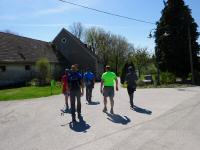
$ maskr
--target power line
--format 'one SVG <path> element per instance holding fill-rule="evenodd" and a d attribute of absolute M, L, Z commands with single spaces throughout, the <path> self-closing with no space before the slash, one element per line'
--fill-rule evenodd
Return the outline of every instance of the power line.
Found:
<path fill-rule="evenodd" d="M 66 3 L 77 6 L 87 9 L 92 10 L 97 12 L 102 13 L 109 15 L 112 15 L 113 16 L 122 18 L 132 20 L 139 22 L 150 24 L 154 24 L 155 26 L 155 23 L 147 21 L 142 20 L 129 17 L 120 15 L 118 14 L 112 13 L 97 9 L 82 5 L 74 3 L 64 0 L 58 0 L 64 3 Z"/>

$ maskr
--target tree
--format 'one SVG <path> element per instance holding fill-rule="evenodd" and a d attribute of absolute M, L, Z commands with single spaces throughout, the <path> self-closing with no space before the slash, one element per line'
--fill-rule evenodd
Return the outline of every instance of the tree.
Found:
<path fill-rule="evenodd" d="M 200 70 L 200 65 L 198 61 L 199 47 L 197 40 L 199 35 L 197 31 L 197 25 L 191 15 L 191 11 L 188 6 L 186 6 L 183 0 L 168 0 L 165 5 L 164 9 L 162 11 L 162 15 L 160 19 L 157 23 L 157 27 L 155 33 L 155 41 L 156 45 L 155 50 L 157 64 L 158 64 L 161 71 L 174 73 L 175 75 L 183 78 L 187 77 L 191 70 L 190 61 L 190 43 L 191 41 L 191 46 L 193 65 L 196 70 Z M 163 36 L 167 34 L 169 36 Z"/>
<path fill-rule="evenodd" d="M 136 52 L 133 54 L 133 62 L 135 66 L 138 71 L 138 76 L 140 77 L 142 69 L 145 68 L 146 68 L 147 65 L 150 60 L 150 56 L 146 48 L 138 48 L 134 51 Z"/>
<path fill-rule="evenodd" d="M 38 74 L 39 84 L 42 85 L 46 84 L 47 81 L 50 77 L 50 64 L 47 58 L 40 58 L 36 63 L 36 67 L 38 71 Z"/>
<path fill-rule="evenodd" d="M 72 34 L 77 37 L 77 38 L 81 40 L 82 36 L 83 36 L 84 28 L 82 24 L 83 23 L 78 22 L 74 22 L 69 28 Z"/>
<path fill-rule="evenodd" d="M 89 28 L 86 32 L 86 39 L 85 37 L 86 42 L 89 45 L 95 48 L 95 53 L 102 61 L 104 65 L 105 65 L 109 64 L 114 71 L 115 71 L 117 75 L 118 73 L 119 68 L 122 68 L 122 66 L 126 60 L 128 55 L 129 45 L 126 39 L 123 37 L 119 35 L 115 35 L 109 32 L 106 32 L 104 29 L 100 28 L 92 27 L 93 28 Z"/>

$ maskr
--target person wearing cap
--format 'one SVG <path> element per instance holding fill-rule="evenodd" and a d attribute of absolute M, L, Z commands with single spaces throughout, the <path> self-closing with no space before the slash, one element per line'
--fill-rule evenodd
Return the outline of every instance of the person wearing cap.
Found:
<path fill-rule="evenodd" d="M 75 110 L 77 110 L 78 116 L 79 120 L 80 119 L 82 118 L 81 113 L 81 96 L 83 96 L 84 92 L 84 91 L 83 87 L 84 88 L 82 79 L 81 75 L 78 71 L 76 66 L 74 65 L 71 66 L 71 71 L 69 76 L 68 79 L 70 95 L 71 105 L 71 109 L 72 121 L 75 122 L 76 122 L 76 117 Z M 77 100 L 77 109 L 75 109 L 75 104 Z"/>
<path fill-rule="evenodd" d="M 66 107 L 65 110 L 66 112 L 69 108 L 68 101 L 69 94 L 68 81 L 68 75 L 69 69 L 65 69 L 64 75 L 63 75 L 61 79 L 62 89 L 62 93 L 64 94 L 65 98 L 65 103 Z"/>
<path fill-rule="evenodd" d="M 135 67 L 133 66 L 129 66 L 128 68 L 128 72 L 125 78 L 125 84 L 127 84 L 127 91 L 129 96 L 130 102 L 130 106 L 132 110 L 134 107 L 133 99 L 134 97 L 134 93 L 136 90 L 137 85 L 136 82 L 138 79 L 135 71 Z"/>
<path fill-rule="evenodd" d="M 104 107 L 103 112 L 107 112 L 107 97 L 111 98 L 110 99 L 110 102 L 111 106 L 110 113 L 113 114 L 114 101 L 113 97 L 114 99 L 114 84 L 116 81 L 116 89 L 118 92 L 118 82 L 117 77 L 115 73 L 110 71 L 110 67 L 108 64 L 106 67 L 106 72 L 102 74 L 101 81 L 101 88 L 100 90 L 104 97 Z"/>
<path fill-rule="evenodd" d="M 91 72 L 90 68 L 87 68 L 87 70 L 84 74 L 83 76 L 85 85 L 86 87 L 86 101 L 87 99 L 88 103 L 91 103 L 92 102 L 91 97 L 92 99 L 92 91 L 94 87 L 95 81 L 95 77 L 94 73 Z"/>

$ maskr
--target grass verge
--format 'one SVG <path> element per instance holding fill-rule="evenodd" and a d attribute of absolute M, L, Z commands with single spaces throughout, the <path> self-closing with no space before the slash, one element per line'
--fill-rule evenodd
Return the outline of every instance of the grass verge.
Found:
<path fill-rule="evenodd" d="M 31 86 L 29 87 L 23 87 L 19 88 L 9 89 L 0 90 L 0 101 L 16 100 L 20 100 L 27 99 L 43 97 L 50 96 L 51 94 L 51 87 L 49 86 L 44 86 L 40 87 L 36 86 Z M 58 86 L 54 86 L 56 87 L 52 90 L 52 92 L 53 90 L 52 95 L 56 95 L 61 93 L 61 88 Z"/>

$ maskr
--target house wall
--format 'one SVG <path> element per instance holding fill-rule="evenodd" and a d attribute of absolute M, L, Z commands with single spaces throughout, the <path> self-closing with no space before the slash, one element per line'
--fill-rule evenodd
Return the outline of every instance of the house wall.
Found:
<path fill-rule="evenodd" d="M 0 65 L 5 65 L 6 67 L 6 71 L 4 72 L 0 71 L 0 87 L 10 85 L 20 84 L 27 81 L 32 78 L 33 74 L 34 76 L 34 70 L 33 72 L 32 67 L 31 65 L 31 70 L 25 70 L 25 65 L 23 64 L 2 64 Z"/>
<path fill-rule="evenodd" d="M 38 77 L 37 76 L 38 71 L 37 71 L 35 66 L 34 64 L 30 64 L 31 68 L 30 70 L 25 70 L 25 65 L 27 64 L 1 64 L 1 66 L 6 66 L 6 71 L 2 73 L 0 69 L 0 87 L 10 86 L 15 85 L 22 84 L 27 82 L 34 78 Z M 52 78 L 57 79 L 61 78 L 60 77 L 63 73 L 59 64 L 55 64 L 53 63 L 51 64 L 50 65 L 50 73 L 51 71 Z"/>

